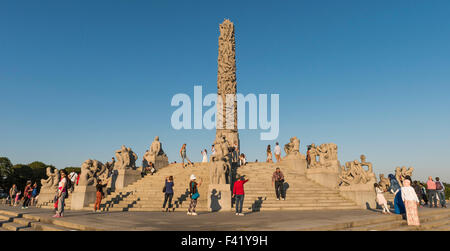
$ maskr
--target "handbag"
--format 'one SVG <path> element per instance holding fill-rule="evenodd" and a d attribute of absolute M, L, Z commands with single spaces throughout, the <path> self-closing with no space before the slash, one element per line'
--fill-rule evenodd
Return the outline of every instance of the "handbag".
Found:
<path fill-rule="evenodd" d="M 162 192 L 165 193 L 166 191 L 166 184 L 163 188 Z"/>

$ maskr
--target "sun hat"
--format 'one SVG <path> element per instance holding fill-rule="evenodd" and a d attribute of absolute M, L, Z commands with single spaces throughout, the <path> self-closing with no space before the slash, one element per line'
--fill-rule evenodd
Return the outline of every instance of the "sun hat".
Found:
<path fill-rule="evenodd" d="M 190 177 L 190 180 L 195 180 L 196 178 L 194 174 L 193 173 Z"/>

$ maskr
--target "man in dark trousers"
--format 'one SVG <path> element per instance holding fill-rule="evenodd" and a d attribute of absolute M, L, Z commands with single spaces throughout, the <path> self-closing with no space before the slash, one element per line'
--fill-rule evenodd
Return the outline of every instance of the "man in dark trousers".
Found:
<path fill-rule="evenodd" d="M 245 215 L 242 212 L 244 197 L 244 184 L 250 180 L 247 179 L 246 181 L 243 175 L 234 183 L 233 190 L 233 198 L 236 198 L 235 206 L 236 210 L 236 215 L 243 216 Z"/>
<path fill-rule="evenodd" d="M 276 170 L 273 174 L 272 179 L 272 184 L 275 188 L 276 196 L 277 196 L 277 200 L 280 200 L 280 195 L 283 200 L 285 200 L 284 180 L 284 176 L 280 169 L 281 168 L 276 168 Z"/>

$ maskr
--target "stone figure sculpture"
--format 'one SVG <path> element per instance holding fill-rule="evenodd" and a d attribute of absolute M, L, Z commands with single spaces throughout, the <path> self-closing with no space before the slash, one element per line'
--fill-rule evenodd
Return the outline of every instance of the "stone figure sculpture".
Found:
<path fill-rule="evenodd" d="M 115 164 L 117 169 L 125 169 L 130 168 L 135 169 L 136 167 L 136 162 L 138 158 L 138 156 L 130 149 L 132 148 L 126 148 L 123 144 L 121 148 L 122 149 L 116 150 L 115 155 L 117 160 Z"/>
<path fill-rule="evenodd" d="M 414 170 L 413 166 L 408 169 L 404 166 L 402 167 L 397 167 L 395 171 L 395 176 L 400 185 L 403 181 L 407 176 L 410 176 L 411 177 Z"/>
<path fill-rule="evenodd" d="M 346 162 L 342 169 L 341 173 L 339 176 L 341 183 L 340 185 L 347 186 L 358 184 L 366 184 L 370 181 L 376 182 L 376 178 L 373 172 L 372 165 L 370 162 L 366 162 L 366 159 L 364 155 L 361 155 L 361 162 L 357 160 Z M 363 166 L 367 166 L 368 170 L 364 170 Z"/>
<path fill-rule="evenodd" d="M 79 186 L 88 186 L 97 185 L 99 180 L 99 179 L 103 181 L 107 180 L 108 178 L 108 171 L 109 171 L 106 165 L 103 165 L 100 161 L 96 160 L 88 159 L 81 166 L 81 170 L 79 182 Z"/>
<path fill-rule="evenodd" d="M 158 159 L 159 160 L 168 161 L 167 156 L 164 152 L 162 148 L 162 145 L 160 141 L 158 136 L 156 136 L 150 147 L 150 149 L 145 153 L 143 157 L 146 162 L 148 163 L 153 162 L 151 163 L 156 164 Z"/>
<path fill-rule="evenodd" d="M 309 152 L 310 159 L 309 168 L 324 168 L 339 167 L 338 159 L 337 154 L 337 145 L 333 143 L 330 143 L 322 144 L 318 147 L 316 147 L 314 143 L 310 145 Z M 317 156 L 319 157 L 317 161 Z"/>
<path fill-rule="evenodd" d="M 231 155 L 229 151 L 229 145 L 226 139 L 226 137 L 221 134 L 219 134 L 214 143 L 216 152 L 211 158 L 212 168 L 210 168 L 210 172 L 211 184 L 226 184 L 226 180 L 225 176 L 226 170 L 230 168 Z"/>
<path fill-rule="evenodd" d="M 58 170 L 56 169 L 52 169 L 51 167 L 47 167 L 46 170 L 47 179 L 41 179 L 42 188 L 57 188 L 60 178 L 60 174 Z"/>
<path fill-rule="evenodd" d="M 385 191 L 389 191 L 388 190 L 390 186 L 390 180 L 383 175 L 385 174 L 380 174 L 379 176 L 380 180 L 379 184 L 381 188 Z"/>

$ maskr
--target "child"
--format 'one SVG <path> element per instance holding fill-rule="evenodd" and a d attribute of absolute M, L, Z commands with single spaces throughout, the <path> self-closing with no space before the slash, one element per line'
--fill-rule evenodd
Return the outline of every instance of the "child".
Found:
<path fill-rule="evenodd" d="M 14 206 L 17 206 L 18 204 L 21 193 L 20 190 L 16 195 Z"/>
<path fill-rule="evenodd" d="M 391 213 L 388 208 L 386 199 L 385 198 L 383 193 L 384 193 L 382 189 L 381 189 L 379 184 L 377 183 L 374 184 L 374 185 L 377 197 L 376 198 L 377 202 L 381 207 L 382 205 L 383 210 L 382 214 L 391 214 Z"/>

